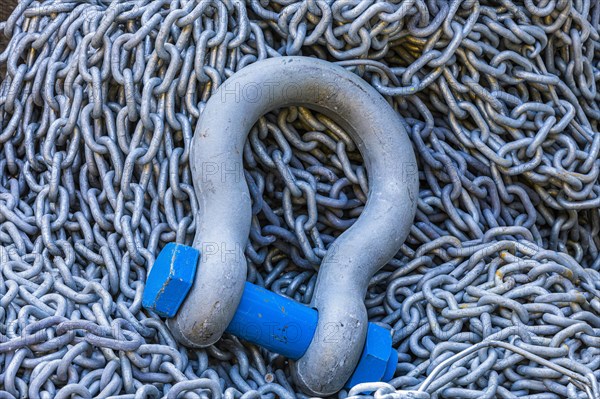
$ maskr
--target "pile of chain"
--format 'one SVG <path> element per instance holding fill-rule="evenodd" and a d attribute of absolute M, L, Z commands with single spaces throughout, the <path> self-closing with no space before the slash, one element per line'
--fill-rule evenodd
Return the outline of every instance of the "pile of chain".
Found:
<path fill-rule="evenodd" d="M 339 63 L 369 81 L 403 116 L 419 162 L 420 192 L 417 215 L 410 235 L 399 254 L 372 278 L 366 301 L 370 319 L 393 327 L 393 342 L 400 355 L 395 377 L 390 383 L 365 384 L 338 395 L 395 398 L 600 398 L 600 208 L 599 154 L 600 5 L 588 0 L 461 1 L 429 0 L 249 1 L 223 0 L 43 1 L 23 0 L 0 28 L 8 46 L 0 56 L 0 67 L 5 68 L 0 93 L 0 398 L 250 398 L 303 398 L 291 382 L 287 360 L 229 336 L 206 350 L 191 350 L 176 344 L 163 322 L 140 307 L 147 269 L 166 242 L 191 243 L 194 234 L 196 201 L 188 162 L 191 137 L 210 93 L 237 70 L 260 59 L 285 55 L 309 55 Z M 245 172 L 253 200 L 253 222 L 246 254 L 249 261 L 248 280 L 304 303 L 310 302 L 320 261 L 331 243 L 357 219 L 365 203 L 368 185 L 361 157 L 347 134 L 328 117 L 294 106 L 264 116 L 253 129 L 245 148 Z"/>

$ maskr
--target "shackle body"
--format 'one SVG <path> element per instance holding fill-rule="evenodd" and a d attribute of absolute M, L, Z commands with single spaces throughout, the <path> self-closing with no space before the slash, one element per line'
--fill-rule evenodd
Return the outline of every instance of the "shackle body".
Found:
<path fill-rule="evenodd" d="M 334 326 L 338 339 L 329 341 L 314 339 L 305 353 L 292 367 L 293 376 L 300 389 L 312 395 L 330 395 L 341 389 L 358 364 L 368 328 L 368 320 L 364 300 L 370 277 L 397 253 L 408 234 L 415 213 L 418 194 L 418 176 L 414 152 L 400 117 L 379 93 L 359 77 L 332 63 L 308 57 L 280 57 L 259 61 L 237 72 L 220 86 L 207 103 L 196 128 L 192 142 L 190 162 L 198 204 L 194 246 L 203 252 L 191 290 L 176 315 L 166 321 L 172 333 L 183 345 L 203 347 L 216 343 L 230 323 L 241 300 L 247 272 L 244 250 L 247 245 L 251 221 L 251 200 L 243 172 L 243 147 L 250 130 L 259 117 L 274 109 L 294 105 L 307 107 L 328 116 L 346 130 L 356 144 L 364 159 L 369 181 L 369 190 L 364 210 L 355 223 L 332 243 L 321 264 L 311 306 L 319 311 L 318 329 Z"/>

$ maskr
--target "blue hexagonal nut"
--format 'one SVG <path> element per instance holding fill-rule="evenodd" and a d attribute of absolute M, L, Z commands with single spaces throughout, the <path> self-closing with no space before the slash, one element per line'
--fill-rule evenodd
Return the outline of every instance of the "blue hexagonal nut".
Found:
<path fill-rule="evenodd" d="M 391 332 L 385 328 L 369 322 L 365 345 L 358 364 L 353 374 L 344 386 L 349 389 L 358 384 L 368 382 L 389 381 L 393 376 L 395 372 L 398 359 L 397 351 L 392 348 L 392 341 Z"/>
<path fill-rule="evenodd" d="M 200 251 L 192 247 L 175 243 L 168 243 L 161 251 L 155 261 L 147 277 L 146 285 L 142 297 L 142 306 L 157 313 L 158 315 L 169 318 L 174 316 L 183 302 L 193 284 L 197 266 L 200 255 Z"/>

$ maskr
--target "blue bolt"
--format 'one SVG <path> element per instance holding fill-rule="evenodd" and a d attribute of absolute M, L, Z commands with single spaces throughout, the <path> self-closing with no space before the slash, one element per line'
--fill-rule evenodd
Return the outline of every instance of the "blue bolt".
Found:
<path fill-rule="evenodd" d="M 246 282 L 241 301 L 226 331 L 239 338 L 258 345 L 293 360 L 299 360 L 304 354 L 317 333 L 318 312 L 314 309 L 250 283 Z M 173 317 L 176 313 L 192 286 L 200 254 L 197 249 L 179 244 L 170 243 L 165 246 L 157 258 L 148 276 L 142 299 L 143 306 L 164 317 Z M 361 382 L 388 381 L 393 377 L 398 359 L 397 352 L 393 349 L 390 330 L 369 322 L 366 340 L 358 365 L 346 384 L 347 389 Z M 316 339 L 344 339 L 335 335 L 335 326 L 331 326 L 329 331 L 318 332 Z"/>

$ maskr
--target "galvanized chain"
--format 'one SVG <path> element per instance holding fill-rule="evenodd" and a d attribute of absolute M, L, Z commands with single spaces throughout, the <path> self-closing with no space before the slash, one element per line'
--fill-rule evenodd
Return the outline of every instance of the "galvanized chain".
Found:
<path fill-rule="evenodd" d="M 0 27 L 9 45 L 0 57 L 6 71 L 0 90 L 0 397 L 242 398 L 304 397 L 293 388 L 286 360 L 229 336 L 207 350 L 191 350 L 177 345 L 162 322 L 140 308 L 146 270 L 162 246 L 169 241 L 192 243 L 196 202 L 188 162 L 191 136 L 208 97 L 229 75 L 258 59 L 283 55 L 311 55 L 340 63 L 363 77 L 388 98 L 405 120 L 418 158 L 421 184 L 418 212 L 411 234 L 397 257 L 373 277 L 366 301 L 371 320 L 392 326 L 400 360 L 392 382 L 358 386 L 340 395 L 392 398 L 600 398 L 600 272 L 599 95 L 595 87 L 600 79 L 600 5 L 586 0 L 496 1 L 375 0 L 237 1 L 154 0 L 65 2 L 24 0 Z M 255 126 L 246 145 L 244 171 L 252 195 L 254 219 L 246 254 L 250 262 L 248 280 L 305 303 L 310 302 L 320 261 L 329 245 L 360 215 L 368 190 L 367 175 L 356 147 L 341 127 L 319 114 L 298 106 L 265 115 Z"/>

